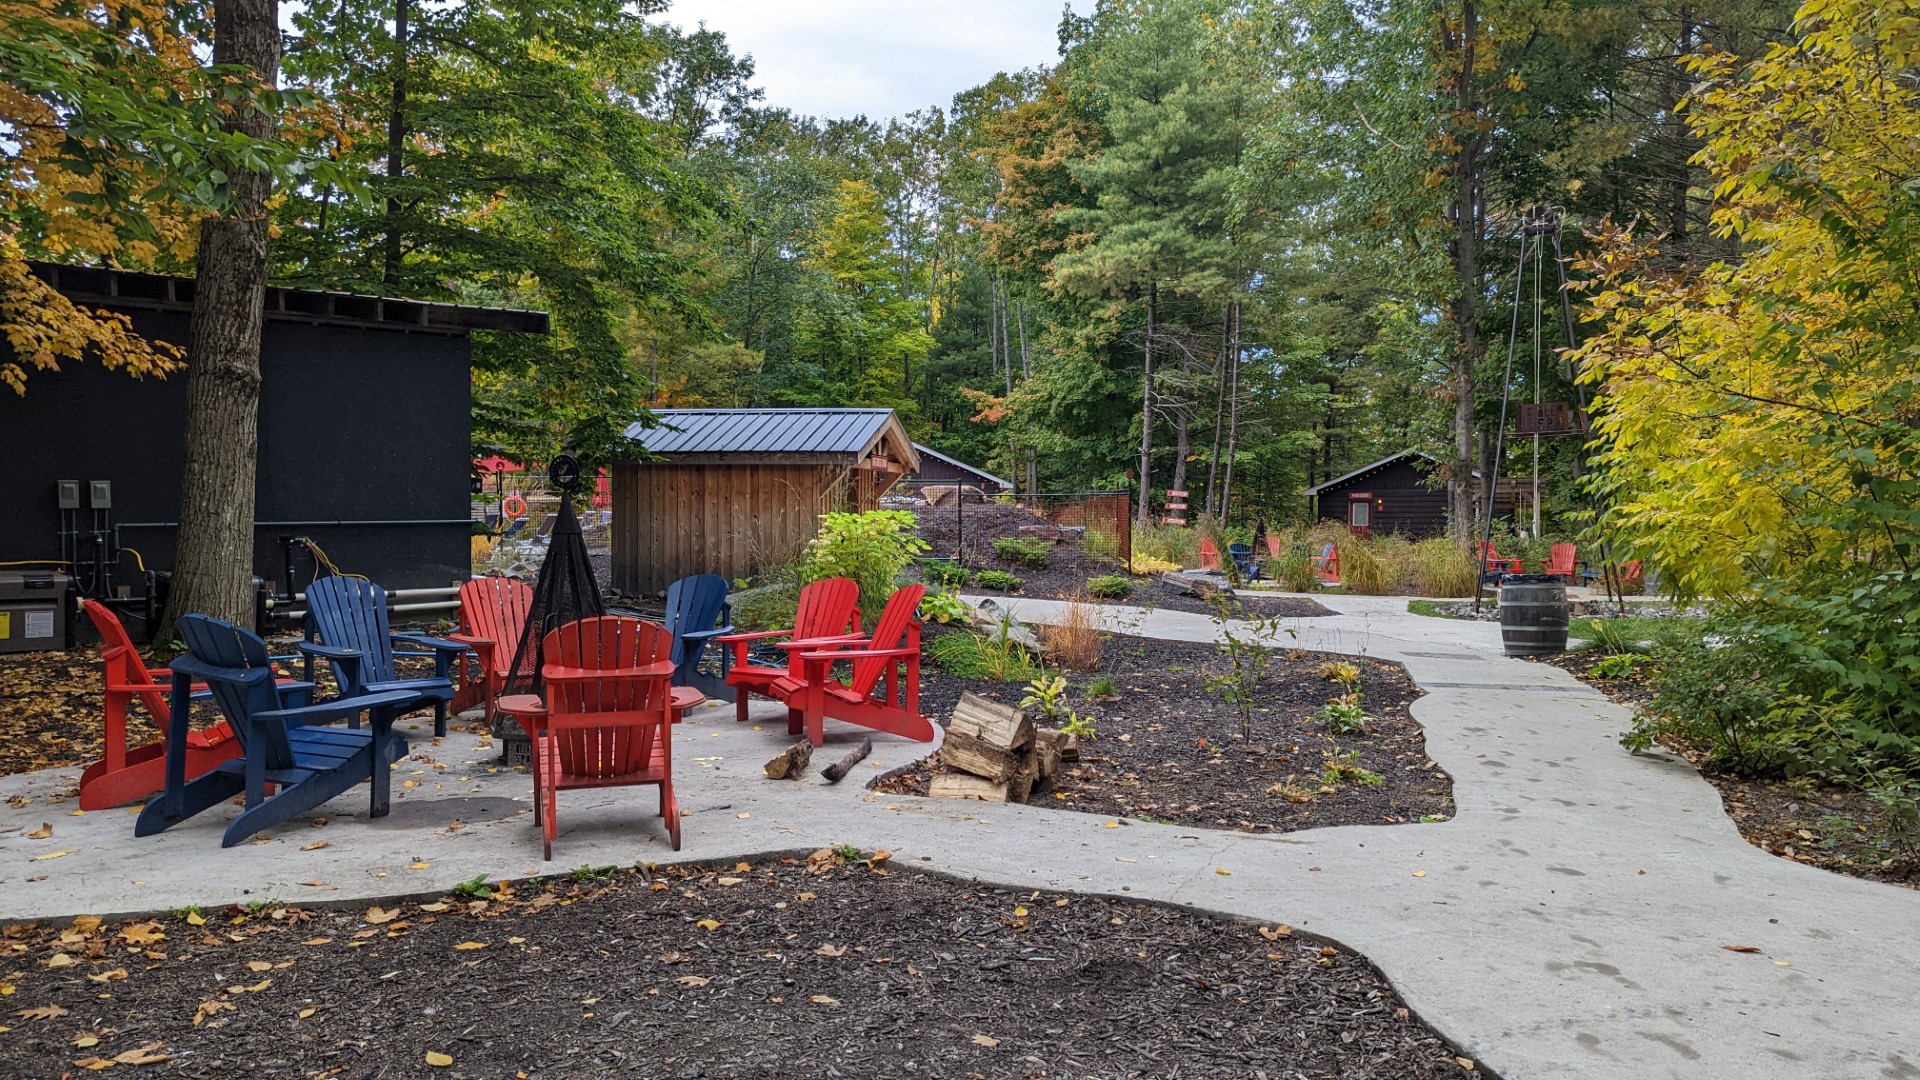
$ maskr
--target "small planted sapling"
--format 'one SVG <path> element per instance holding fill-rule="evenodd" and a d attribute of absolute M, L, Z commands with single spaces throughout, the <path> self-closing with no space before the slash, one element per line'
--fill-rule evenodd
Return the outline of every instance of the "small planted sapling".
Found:
<path fill-rule="evenodd" d="M 1282 625 L 1281 619 L 1273 616 L 1255 619 L 1242 623 L 1231 618 L 1228 603 L 1223 598 L 1215 603 L 1214 621 L 1219 628 L 1220 641 L 1219 650 L 1229 667 L 1224 673 L 1207 676 L 1206 689 L 1234 708 L 1240 717 L 1242 738 L 1251 740 L 1253 733 L 1253 717 L 1259 707 L 1261 682 L 1265 679 L 1273 653 L 1267 642 L 1283 633 L 1297 637 L 1293 630 Z"/>

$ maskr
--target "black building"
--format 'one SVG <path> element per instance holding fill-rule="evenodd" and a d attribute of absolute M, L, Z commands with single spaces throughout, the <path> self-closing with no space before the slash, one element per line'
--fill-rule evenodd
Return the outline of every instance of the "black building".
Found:
<path fill-rule="evenodd" d="M 1393 532 L 1415 539 L 1444 534 L 1447 526 L 1447 494 L 1443 486 L 1433 486 L 1430 481 L 1435 460 L 1423 453 L 1409 450 L 1382 459 L 1306 490 L 1306 494 L 1317 501 L 1317 518 L 1345 523 L 1361 535 Z"/>
<path fill-rule="evenodd" d="M 961 483 L 966 486 L 976 487 L 989 496 L 1011 489 L 1011 483 L 1007 480 L 916 442 L 912 445 L 920 457 L 919 467 L 914 474 L 904 478 L 904 482 L 913 485 Z"/>
<path fill-rule="evenodd" d="M 284 579 L 281 536 L 302 535 L 315 539 L 339 568 L 396 588 L 443 586 L 470 573 L 470 332 L 477 330 L 546 333 L 548 315 L 273 287 L 266 292 L 253 571 L 267 581 Z M 115 580 L 135 583 L 138 565 L 165 571 L 173 562 L 184 453 L 186 373 L 138 380 L 82 361 L 29 376 L 25 397 L 0 393 L 0 561 L 72 559 L 76 543 L 90 553 L 101 540 L 122 549 Z M 34 271 L 78 304 L 126 313 L 143 336 L 185 346 L 195 283 L 187 278 L 36 264 Z M 57 493 L 62 480 L 79 481 L 78 509 L 61 510 Z M 81 589 L 93 592 L 92 568 L 81 562 Z"/>

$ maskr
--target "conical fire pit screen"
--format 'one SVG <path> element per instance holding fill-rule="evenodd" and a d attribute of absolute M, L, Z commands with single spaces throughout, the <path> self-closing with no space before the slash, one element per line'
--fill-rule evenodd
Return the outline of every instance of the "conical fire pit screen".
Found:
<path fill-rule="evenodd" d="M 565 623 L 606 613 L 572 501 L 573 492 L 580 486 L 580 469 L 577 460 L 565 454 L 554 461 L 549 471 L 550 480 L 562 496 L 558 516 L 534 585 L 532 605 L 504 688 L 504 694 L 543 694 L 542 647 L 547 634 Z M 525 739 L 517 724 L 503 714 L 496 721 L 496 736 L 508 743 Z"/>

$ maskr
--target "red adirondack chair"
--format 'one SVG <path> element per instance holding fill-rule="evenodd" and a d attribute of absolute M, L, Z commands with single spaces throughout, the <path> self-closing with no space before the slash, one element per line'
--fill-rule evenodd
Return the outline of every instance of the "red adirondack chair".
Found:
<path fill-rule="evenodd" d="M 1268 535 L 1263 538 L 1268 551 L 1269 557 L 1276 559 L 1281 556 L 1282 538 L 1278 535 Z"/>
<path fill-rule="evenodd" d="M 736 690 L 736 713 L 738 721 L 748 720 L 749 692 L 772 698 L 771 686 L 789 674 L 800 675 L 793 667 L 795 653 L 789 652 L 786 666 L 752 664 L 747 651 L 753 642 L 789 638 L 791 644 L 814 644 L 822 646 L 861 639 L 858 603 L 858 584 L 847 578 L 831 578 L 810 583 L 801 590 L 793 629 L 726 635 L 714 639 L 732 649 L 732 659 L 725 681 Z"/>
<path fill-rule="evenodd" d="M 921 628 L 915 613 L 926 592 L 925 585 L 915 584 L 901 588 L 891 595 L 871 638 L 822 646 L 802 642 L 781 645 L 794 658 L 793 673 L 768 687 L 774 696 L 789 703 L 789 733 L 798 735 L 803 729 L 814 747 L 824 742 L 823 720 L 830 718 L 919 741 L 932 741 L 933 725 L 919 711 Z M 831 677 L 831 669 L 836 662 L 852 662 L 851 680 L 844 684 Z M 885 678 L 881 696 L 873 696 L 883 674 Z"/>
<path fill-rule="evenodd" d="M 1522 559 L 1507 559 L 1500 556 L 1492 542 L 1483 542 L 1481 546 L 1485 560 L 1486 572 L 1491 573 L 1512 573 L 1517 574 L 1523 572 Z"/>
<path fill-rule="evenodd" d="M 490 724 L 494 718 L 496 700 L 505 686 L 533 599 L 531 587 L 514 577 L 488 576 L 467 581 L 460 589 L 460 632 L 448 636 L 453 640 L 472 646 L 481 671 L 479 687 L 471 687 L 464 659 L 457 667 L 463 685 L 455 700 L 455 711 L 460 711 L 483 699 Z"/>
<path fill-rule="evenodd" d="M 671 635 L 656 624 L 629 617 L 603 616 L 568 623 L 549 633 L 542 643 L 547 712 L 544 737 L 535 738 L 536 801 L 541 802 L 544 857 L 549 860 L 557 833 L 557 794 L 559 790 L 595 787 L 654 785 L 659 787 L 659 808 L 674 850 L 681 844 L 680 815 L 671 780 L 671 682 L 673 667 L 670 657 Z"/>
<path fill-rule="evenodd" d="M 1578 581 L 1577 561 L 1577 546 L 1572 543 L 1556 543 L 1551 546 L 1549 560 L 1542 569 L 1545 574 Z"/>
<path fill-rule="evenodd" d="M 1199 570 L 1220 570 L 1220 557 L 1218 549 L 1210 537 L 1203 537 L 1200 542 L 1199 549 Z"/>
<path fill-rule="evenodd" d="M 1337 546 L 1328 542 L 1319 556 L 1313 556 L 1312 560 L 1316 574 L 1321 581 L 1328 583 L 1338 583 L 1340 575 Z"/>
<path fill-rule="evenodd" d="M 101 637 L 105 687 L 105 756 L 82 770 L 80 809 L 100 810 L 159 793 L 165 783 L 165 737 L 172 719 L 168 700 L 172 676 L 169 668 L 148 669 L 113 610 L 90 598 L 81 604 Z M 186 779 L 191 780 L 245 753 L 224 719 L 187 734 Z M 142 704 L 163 738 L 137 747 L 129 745 L 127 735 L 128 706 L 136 699 Z M 277 681 L 283 707 L 306 703 L 313 684 L 285 679 Z M 206 696 L 207 687 L 196 683 L 191 690 L 196 697 Z"/>

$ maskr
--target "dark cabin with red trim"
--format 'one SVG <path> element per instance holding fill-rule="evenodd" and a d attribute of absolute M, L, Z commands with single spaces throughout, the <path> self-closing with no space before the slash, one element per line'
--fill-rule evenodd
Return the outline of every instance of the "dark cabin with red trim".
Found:
<path fill-rule="evenodd" d="M 1431 477 L 1436 461 L 1420 451 L 1408 450 L 1382 459 L 1306 490 L 1306 494 L 1316 501 L 1316 518 L 1344 523 L 1361 535 L 1396 533 L 1413 539 L 1444 534 L 1447 524 L 1447 494 L 1444 487 L 1432 484 Z"/>

